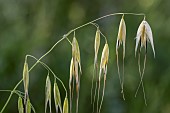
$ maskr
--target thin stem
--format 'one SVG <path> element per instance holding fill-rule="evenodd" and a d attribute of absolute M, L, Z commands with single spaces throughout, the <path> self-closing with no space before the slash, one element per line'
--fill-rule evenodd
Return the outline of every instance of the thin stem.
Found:
<path fill-rule="evenodd" d="M 71 46 L 72 44 L 68 37 L 66 38 L 67 40 L 70 44 Z"/>
<path fill-rule="evenodd" d="M 107 43 L 107 39 L 105 35 L 100 31 L 102 30 L 99 30 L 101 35 L 105 38 L 105 42 Z M 99 25 L 95 23 L 89 23 L 91 24 L 97 28 L 98 29 L 99 29 Z"/>
<path fill-rule="evenodd" d="M 138 63 L 139 68 L 140 78 L 141 80 L 136 91 L 135 96 L 136 97 L 141 84 L 142 84 L 142 88 L 144 96 L 145 105 L 147 106 L 147 104 L 145 92 L 143 81 L 143 77 L 145 69 L 146 61 L 146 55 L 145 53 L 144 63 L 143 72 L 141 74 L 140 63 L 140 54 L 139 52 Z"/>
<path fill-rule="evenodd" d="M 102 105 L 105 92 L 106 80 L 107 70 L 107 66 L 106 64 L 104 75 L 104 79 L 103 88 L 103 92 L 101 101 L 99 109 L 99 113 L 100 113 L 100 112 Z"/>
<path fill-rule="evenodd" d="M 93 113 L 94 113 L 94 106 L 96 98 L 97 88 L 98 88 L 98 84 L 97 80 L 96 80 L 95 91 L 93 101 Z M 98 65 L 96 63 L 96 68 L 95 75 L 96 73 L 96 78 L 99 76 L 97 76 L 98 74 Z"/>
<path fill-rule="evenodd" d="M 4 113 L 3 112 L 5 109 L 11 98 L 14 92 L 18 86 L 22 83 L 23 79 L 21 79 L 16 85 L 12 91 L 11 92 L 5 104 L 0 112 L 0 113 Z"/>
<path fill-rule="evenodd" d="M 139 73 L 141 79 L 141 73 L 140 60 L 140 52 L 139 50 L 138 59 L 138 61 Z M 136 98 L 139 88 L 139 86 L 136 91 L 135 96 Z"/>
<path fill-rule="evenodd" d="M 65 39 L 66 38 L 68 37 L 64 35 L 63 38 L 62 38 L 53 45 L 50 50 L 47 51 L 44 55 L 40 57 L 37 61 L 29 70 L 30 72 L 38 63 L 38 62 L 51 52 L 55 47 L 55 46 Z"/>
<path fill-rule="evenodd" d="M 119 62 L 118 57 L 119 57 L 117 52 L 117 62 L 118 74 L 120 83 L 121 89 L 123 91 L 121 91 L 124 101 L 125 99 L 123 89 L 122 80 L 121 79 L 119 67 Z"/>
<path fill-rule="evenodd" d="M 14 90 L 16 91 L 13 91 L 13 93 L 17 94 L 17 95 L 23 99 L 24 99 L 24 96 L 20 94 L 24 94 L 24 93 L 18 90 Z M 12 90 L 0 90 L 0 92 L 12 92 Z M 32 104 L 31 103 L 31 107 L 34 113 L 36 113 L 36 112 Z"/>
<path fill-rule="evenodd" d="M 121 92 L 123 96 L 124 101 L 125 100 L 124 91 L 124 55 L 123 57 L 123 68 L 122 66 L 123 70 L 122 83 L 122 92 Z"/>
<path fill-rule="evenodd" d="M 64 85 L 64 84 L 56 75 L 51 69 L 50 67 L 49 69 L 49 66 L 43 62 L 39 60 L 39 62 L 38 59 L 37 58 L 31 55 L 26 55 L 30 57 L 31 57 L 38 61 L 39 64 L 40 63 L 53 74 L 56 79 L 61 83 L 66 93 L 66 97 L 67 95 L 67 91 Z"/>
<path fill-rule="evenodd" d="M 105 35 L 100 31 L 102 30 L 99 30 L 101 35 L 105 38 L 105 43 L 107 43 L 107 39 Z"/>
<path fill-rule="evenodd" d="M 94 68 L 93 68 L 92 87 L 91 87 L 91 105 L 93 103 L 93 97 L 92 96 L 93 95 L 93 82 L 94 82 L 94 76 L 95 76 L 95 62 L 94 62 Z M 95 60 L 94 60 L 95 61 Z"/>
<path fill-rule="evenodd" d="M 15 90 L 14 93 L 21 97 L 22 97 L 21 93 L 24 94 L 24 93 L 17 90 Z M 0 92 L 12 92 L 12 90 L 0 90 Z"/>

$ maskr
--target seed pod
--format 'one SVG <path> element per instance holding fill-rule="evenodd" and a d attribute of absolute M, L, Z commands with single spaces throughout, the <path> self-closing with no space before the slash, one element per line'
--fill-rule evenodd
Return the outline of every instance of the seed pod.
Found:
<path fill-rule="evenodd" d="M 56 110 L 57 113 L 58 111 L 58 105 L 59 107 L 61 112 L 62 112 L 62 108 L 61 103 L 60 93 L 57 83 L 55 81 L 54 86 L 54 98 Z"/>
<path fill-rule="evenodd" d="M 26 113 L 31 113 L 31 105 L 29 97 L 27 100 L 26 107 Z"/>
<path fill-rule="evenodd" d="M 46 98 L 45 96 L 45 113 L 46 111 L 48 102 L 49 102 L 50 112 L 51 113 L 51 82 L 49 76 L 47 76 L 46 81 L 45 94 Z"/>
<path fill-rule="evenodd" d="M 64 101 L 63 108 L 63 113 L 68 113 L 68 98 L 66 96 Z"/>
<path fill-rule="evenodd" d="M 20 96 L 18 99 L 18 109 L 19 113 L 24 113 L 24 111 L 22 99 Z"/>
<path fill-rule="evenodd" d="M 100 43 L 100 31 L 98 27 L 96 33 L 95 38 L 95 42 L 94 46 L 95 54 L 95 58 L 94 62 L 97 63 L 98 49 L 99 51 Z"/>

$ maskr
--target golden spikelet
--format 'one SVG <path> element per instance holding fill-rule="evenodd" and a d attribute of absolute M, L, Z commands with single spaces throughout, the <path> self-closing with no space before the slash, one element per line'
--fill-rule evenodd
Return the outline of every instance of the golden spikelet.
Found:
<path fill-rule="evenodd" d="M 79 93 L 79 86 L 80 82 L 79 71 L 80 69 L 80 73 L 82 73 L 81 68 L 80 53 L 79 45 L 78 42 L 75 37 L 75 33 L 73 38 L 72 45 L 72 57 L 70 65 L 70 77 L 69 81 L 70 97 L 70 113 L 72 112 L 72 101 L 74 86 L 74 78 L 76 81 L 76 89 L 77 97 L 76 101 L 77 99 L 76 113 L 78 113 L 78 109 Z M 71 84 L 73 83 L 73 87 Z M 72 81 L 73 79 L 73 82 Z"/>
<path fill-rule="evenodd" d="M 105 89 L 106 79 L 107 71 L 107 67 L 109 56 L 109 47 L 107 43 L 104 45 L 104 47 L 102 53 L 100 65 L 99 77 L 98 92 L 97 105 L 97 112 L 100 113 L 101 108 L 102 106 L 104 95 Z M 99 99 L 100 85 L 101 77 L 103 71 L 104 77 L 103 90 L 102 99 L 101 97 L 100 107 L 99 106 L 98 103 L 99 105 Z M 99 107 L 99 108 L 98 110 L 98 106 Z"/>
<path fill-rule="evenodd" d="M 153 52 L 155 58 L 155 54 L 154 45 L 152 31 L 150 26 L 146 20 L 145 21 L 145 16 L 144 19 L 139 26 L 137 31 L 136 40 L 135 53 L 135 57 L 137 52 L 137 51 L 139 43 L 140 43 L 140 46 L 138 59 L 138 63 L 140 78 L 140 82 L 136 91 L 135 96 L 136 98 L 139 89 L 142 83 L 142 85 L 143 91 L 145 103 L 146 106 L 147 104 L 145 94 L 145 92 L 143 82 L 143 78 L 145 70 L 146 61 L 147 47 L 147 42 L 150 42 L 151 44 L 151 45 Z M 143 70 L 141 73 L 140 60 L 140 53 L 143 46 L 145 49 L 145 55 L 143 65 Z"/>
<path fill-rule="evenodd" d="M 93 76 L 92 81 L 91 94 L 91 105 L 93 102 L 93 112 L 94 110 L 94 105 L 96 96 L 96 92 L 97 88 L 96 89 L 97 85 L 97 81 L 96 80 L 96 85 L 94 94 L 94 98 L 92 98 L 93 90 L 93 84 L 94 80 L 95 72 L 97 72 L 97 61 L 98 53 L 100 45 L 100 31 L 98 26 L 96 32 L 95 36 L 94 49 L 95 54 L 94 61 L 94 65 Z M 96 75 L 97 77 L 97 74 Z"/>
<path fill-rule="evenodd" d="M 103 49 L 101 59 L 100 67 L 101 69 L 105 69 L 106 64 L 107 66 L 109 55 L 109 47 L 107 43 L 106 43 Z"/>
<path fill-rule="evenodd" d="M 123 15 L 120 22 L 119 27 L 118 36 L 117 36 L 116 51 L 117 62 L 118 74 L 120 83 L 122 91 L 121 92 L 123 96 L 124 101 L 125 100 L 124 93 L 123 88 L 124 90 L 124 64 L 125 54 L 125 50 L 126 36 L 126 25 L 124 19 L 124 15 Z M 119 59 L 118 50 L 121 44 L 123 44 L 123 75 L 121 80 L 121 78 L 119 68 Z"/>
<path fill-rule="evenodd" d="M 98 50 L 99 50 L 100 44 L 100 31 L 98 27 L 96 33 L 95 38 L 95 42 L 94 46 L 95 54 L 95 60 L 94 61 L 96 65 L 97 62 Z"/>
<path fill-rule="evenodd" d="M 135 55 L 136 57 L 136 54 L 139 42 L 141 41 L 141 45 L 140 43 L 141 47 L 139 48 L 145 47 L 146 50 L 146 47 L 147 41 L 151 43 L 152 48 L 154 55 L 155 58 L 155 53 L 154 46 L 153 37 L 151 28 L 147 21 L 144 19 L 139 26 L 137 31 L 136 40 Z"/>
<path fill-rule="evenodd" d="M 116 50 L 116 54 L 118 54 L 118 49 L 123 42 L 123 57 L 125 57 L 125 48 L 126 34 L 126 25 L 124 19 L 124 15 L 123 15 L 120 22 L 119 27 L 119 29 L 117 39 Z"/>

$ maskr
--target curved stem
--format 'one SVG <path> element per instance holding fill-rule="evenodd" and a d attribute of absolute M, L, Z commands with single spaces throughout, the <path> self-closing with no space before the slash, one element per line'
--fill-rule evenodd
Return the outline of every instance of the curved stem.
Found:
<path fill-rule="evenodd" d="M 10 95 L 7 100 L 5 104 L 0 112 L 0 113 L 4 113 L 3 112 L 10 100 L 14 92 L 18 86 L 22 83 L 23 79 L 21 79 L 16 85 L 13 90 L 12 90 Z"/>
<path fill-rule="evenodd" d="M 17 90 L 16 90 L 12 92 L 18 95 L 18 96 L 22 97 L 21 93 L 22 94 L 24 94 L 24 93 Z M 0 92 L 11 92 L 13 91 L 11 90 L 0 90 Z"/>
<path fill-rule="evenodd" d="M 54 76 L 62 85 L 66 93 L 67 96 L 67 91 L 65 87 L 63 81 L 62 83 L 61 79 L 59 79 L 56 75 L 51 69 L 50 67 L 49 69 L 49 66 L 43 62 L 39 60 L 39 62 L 37 58 L 31 55 L 26 55 L 33 58 L 38 61 L 38 63 L 42 64 L 47 70 L 51 72 Z"/>

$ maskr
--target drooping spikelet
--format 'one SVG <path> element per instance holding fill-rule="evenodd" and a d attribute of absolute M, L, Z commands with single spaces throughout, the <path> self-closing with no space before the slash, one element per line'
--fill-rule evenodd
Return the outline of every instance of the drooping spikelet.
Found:
<path fill-rule="evenodd" d="M 28 97 L 26 104 L 26 113 L 31 113 L 31 106 L 30 99 Z"/>
<path fill-rule="evenodd" d="M 63 108 L 63 113 L 69 113 L 68 110 L 68 98 L 66 96 L 64 101 Z"/>
<path fill-rule="evenodd" d="M 155 58 L 155 53 L 154 46 L 153 37 L 151 28 L 147 21 L 144 19 L 139 26 L 137 31 L 136 40 L 135 55 L 136 57 L 136 54 L 139 42 L 141 42 L 140 46 L 141 44 L 141 47 L 139 48 L 145 47 L 146 50 L 146 46 L 147 42 L 150 42 L 153 50 L 154 56 Z"/>
<path fill-rule="evenodd" d="M 24 113 L 24 111 L 22 99 L 20 96 L 18 99 L 18 112 L 20 113 Z"/>
<path fill-rule="evenodd" d="M 121 44 L 123 43 L 123 57 L 125 57 L 125 49 L 126 35 L 126 25 L 124 19 L 124 15 L 123 15 L 120 22 L 119 27 L 118 36 L 117 37 L 116 50 L 116 54 L 118 54 L 118 50 Z"/>
<path fill-rule="evenodd" d="M 79 46 L 78 42 L 75 37 L 75 33 L 73 39 L 72 44 L 72 57 L 70 65 L 70 77 L 69 81 L 70 97 L 70 113 L 72 112 L 72 101 L 74 86 L 74 78 L 76 81 L 76 90 L 77 96 L 76 98 L 77 102 L 76 109 L 76 113 L 78 113 L 78 107 L 79 97 L 80 81 L 79 70 L 81 74 L 82 72 L 81 67 L 80 52 Z M 72 85 L 73 82 L 73 87 Z"/>
<path fill-rule="evenodd" d="M 105 71 L 105 68 L 108 62 L 109 56 L 109 47 L 107 43 L 106 43 L 103 49 L 101 58 L 100 69 L 104 69 Z"/>
<path fill-rule="evenodd" d="M 95 57 L 94 62 L 96 65 L 97 61 L 98 52 L 100 45 L 100 31 L 98 26 L 96 33 L 95 38 L 94 51 L 95 49 Z"/>
<path fill-rule="evenodd" d="M 46 80 L 45 93 L 45 113 L 46 113 L 47 107 L 48 102 L 49 103 L 50 113 L 51 113 L 51 82 L 49 76 L 47 76 Z"/>
<path fill-rule="evenodd" d="M 96 75 L 97 77 L 96 71 L 97 73 L 97 69 L 98 65 L 97 63 L 98 53 L 100 45 L 100 31 L 98 26 L 96 32 L 95 36 L 94 49 L 95 54 L 94 61 L 94 65 L 93 76 L 92 81 L 91 94 L 91 105 L 93 102 L 93 111 L 94 109 L 94 105 L 96 93 L 97 88 L 96 89 L 95 87 L 94 99 L 94 101 L 92 97 L 93 91 L 93 87 L 94 77 L 96 73 Z M 97 87 L 97 80 L 96 82 L 96 87 Z"/>
<path fill-rule="evenodd" d="M 58 106 L 60 108 L 60 112 L 62 112 L 62 108 L 61 101 L 60 93 L 57 83 L 55 81 L 54 86 L 54 99 L 56 111 L 58 113 Z"/>
<path fill-rule="evenodd" d="M 28 93 L 29 81 L 29 75 L 28 64 L 26 60 L 24 64 L 23 75 L 23 80 L 25 93 L 24 100 L 24 104 L 26 104 L 26 101 L 28 97 Z"/>
<path fill-rule="evenodd" d="M 121 92 L 123 96 L 124 101 L 125 100 L 124 93 L 123 88 L 124 90 L 123 86 L 124 88 L 124 65 L 125 53 L 125 49 L 126 35 L 126 25 L 124 19 L 124 15 L 123 15 L 120 22 L 119 27 L 118 36 L 117 36 L 116 51 L 117 62 L 118 74 L 120 83 L 122 91 Z M 119 59 L 118 50 L 121 44 L 123 44 L 123 75 L 121 80 L 121 78 L 119 68 Z"/>
<path fill-rule="evenodd" d="M 135 96 L 135 98 L 142 83 L 142 85 L 143 91 L 145 103 L 146 106 L 147 104 L 145 94 L 145 92 L 143 82 L 143 78 L 145 70 L 146 61 L 147 47 L 147 42 L 150 42 L 151 44 L 151 45 L 153 52 L 155 58 L 155 54 L 154 45 L 152 31 L 150 26 L 146 20 L 145 21 L 145 16 L 144 19 L 139 26 L 137 31 L 136 40 L 135 53 L 135 57 L 137 52 L 137 51 L 139 43 L 140 43 L 140 46 L 138 59 L 138 63 L 140 78 L 140 82 L 136 91 Z M 141 73 L 140 62 L 140 53 L 143 46 L 145 49 L 145 54 L 144 61 L 143 70 Z"/>
<path fill-rule="evenodd" d="M 99 77 L 98 92 L 97 107 L 97 112 L 100 113 L 100 111 L 101 109 L 104 96 L 105 89 L 106 79 L 107 71 L 107 67 L 109 56 L 109 47 L 107 43 L 106 43 L 103 49 L 101 59 L 100 66 Z M 98 108 L 99 99 L 100 85 L 101 77 L 103 71 L 104 77 L 103 92 L 101 101 L 99 109 Z"/>

